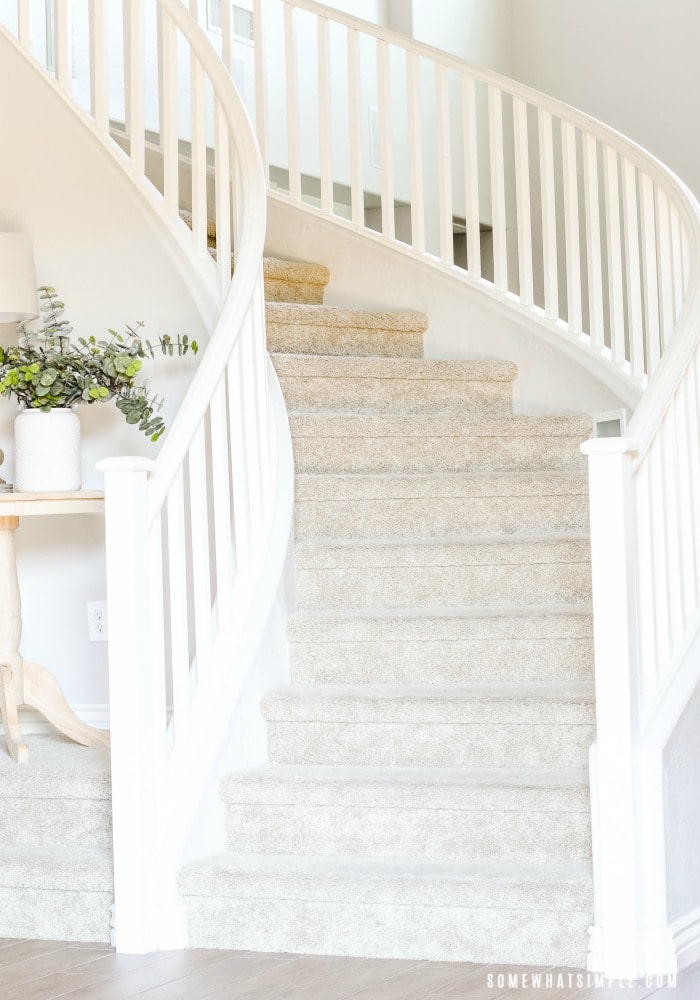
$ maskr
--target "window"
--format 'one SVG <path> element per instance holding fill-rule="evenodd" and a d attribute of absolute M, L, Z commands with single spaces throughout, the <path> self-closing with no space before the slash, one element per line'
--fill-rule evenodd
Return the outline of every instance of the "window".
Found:
<path fill-rule="evenodd" d="M 249 41 L 253 41 L 253 15 L 251 11 L 233 4 L 231 10 L 232 29 L 235 36 Z M 207 0 L 207 13 L 209 30 L 218 32 L 222 32 L 223 24 L 222 4 L 230 0 Z"/>

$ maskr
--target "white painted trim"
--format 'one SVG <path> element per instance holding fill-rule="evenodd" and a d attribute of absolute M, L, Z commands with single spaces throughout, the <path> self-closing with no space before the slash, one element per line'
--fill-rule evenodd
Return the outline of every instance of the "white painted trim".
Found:
<path fill-rule="evenodd" d="M 642 722 L 642 732 L 644 740 L 660 747 L 665 746 L 669 739 L 700 681 L 700 614 L 688 628 L 689 633 L 679 652 L 674 666 L 667 676 L 662 687 L 653 694 L 653 704 L 643 707 Z"/>
<path fill-rule="evenodd" d="M 673 936 L 673 947 L 677 963 L 677 970 L 681 971 L 700 960 L 700 907 L 685 916 L 672 923 L 669 929 Z"/>
<path fill-rule="evenodd" d="M 18 710 L 21 730 L 24 735 L 40 735 L 55 734 L 57 731 L 53 725 L 45 720 L 43 716 L 36 710 L 27 707 L 23 707 Z M 110 726 L 109 719 L 109 704 L 86 704 L 82 705 L 70 705 L 80 720 L 98 729 L 109 730 Z M 4 726 L 0 720 L 0 734 L 4 736 Z"/>

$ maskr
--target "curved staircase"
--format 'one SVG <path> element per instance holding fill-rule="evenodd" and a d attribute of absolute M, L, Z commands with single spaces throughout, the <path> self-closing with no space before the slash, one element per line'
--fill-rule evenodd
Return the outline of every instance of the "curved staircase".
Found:
<path fill-rule="evenodd" d="M 226 777 L 220 790 L 227 810 L 227 853 L 187 866 L 179 885 L 188 906 L 191 945 L 201 947 L 583 966 L 592 914 L 587 757 L 594 733 L 586 467 L 578 447 L 591 430 L 589 417 L 515 417 L 510 409 L 515 366 L 507 362 L 426 360 L 420 355 L 428 318 L 413 311 L 379 312 L 316 305 L 268 304 L 268 342 L 290 414 L 296 466 L 296 586 L 299 611 L 289 621 L 293 684 L 264 698 L 270 764 Z"/>

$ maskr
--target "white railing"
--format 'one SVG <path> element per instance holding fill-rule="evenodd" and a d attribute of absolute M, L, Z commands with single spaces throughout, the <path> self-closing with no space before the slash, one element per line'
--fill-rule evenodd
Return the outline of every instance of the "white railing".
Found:
<path fill-rule="evenodd" d="M 262 262 L 266 212 L 265 179 L 254 134 L 230 76 L 194 18 L 196 1 L 187 8 L 178 0 L 91 0 L 85 13 L 89 27 L 89 102 L 73 91 L 70 17 L 76 10 L 67 0 L 55 0 L 45 21 L 46 6 L 18 0 L 14 27 L 20 47 L 39 56 L 55 85 L 130 176 L 145 208 L 168 233 L 163 245 L 179 245 L 204 312 L 212 316 L 210 340 L 192 382 L 155 462 L 129 458 L 105 460 L 107 579 L 110 625 L 109 657 L 115 886 L 115 941 L 119 951 L 141 952 L 186 944 L 186 925 L 174 883 L 186 842 L 277 589 L 284 561 L 291 520 L 291 456 L 283 404 L 266 354 Z M 216 263 L 207 246 L 207 219 L 216 223 Z M 186 125 L 189 174 L 181 171 L 183 119 Z M 182 208 L 192 210 L 191 233 L 179 217 Z M 153 121 L 153 82 L 157 81 L 157 121 Z"/>
<path fill-rule="evenodd" d="M 591 755 L 596 915 L 591 933 L 590 966 L 615 978 L 674 971 L 676 959 L 666 911 L 663 794 L 661 752 L 698 681 L 700 637 L 700 206 L 681 181 L 645 150 L 607 126 L 543 94 L 386 29 L 307 0 L 255 0 L 256 124 L 272 192 L 436 266 L 527 316 L 540 333 L 576 357 L 636 410 L 625 438 L 589 441 L 596 678 L 598 735 Z"/>
<path fill-rule="evenodd" d="M 629 405 L 635 405 L 672 339 L 686 293 L 690 264 L 688 241 L 693 223 L 684 191 L 665 167 L 627 138 L 582 113 L 514 81 L 393 32 L 308 0 L 256 0 L 257 132 L 274 191 L 353 226 L 375 233 L 393 246 L 423 257 L 526 313 L 543 331 L 609 383 Z"/>

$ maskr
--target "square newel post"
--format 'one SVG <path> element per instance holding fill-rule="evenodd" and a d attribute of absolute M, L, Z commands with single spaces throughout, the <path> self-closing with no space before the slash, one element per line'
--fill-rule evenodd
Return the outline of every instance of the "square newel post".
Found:
<path fill-rule="evenodd" d="M 641 974 L 639 940 L 642 929 L 642 875 L 639 779 L 639 715 L 636 670 L 636 593 L 634 560 L 635 514 L 631 487 L 632 455 L 638 448 L 625 438 L 592 438 L 580 447 L 589 460 L 589 476 L 597 738 L 591 750 L 591 790 L 595 915 L 589 950 L 589 968 L 614 978 L 633 978 Z"/>
<path fill-rule="evenodd" d="M 103 460 L 97 467 L 105 476 L 105 519 L 109 642 L 108 647 L 110 703 L 115 901 L 114 944 L 119 952 L 143 953 L 157 949 L 157 918 L 159 839 L 157 804 L 159 800 L 159 780 L 162 774 L 161 747 L 158 738 L 165 734 L 165 693 L 149 659 L 150 648 L 147 480 L 154 463 L 148 459 L 127 457 Z"/>

